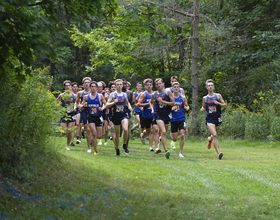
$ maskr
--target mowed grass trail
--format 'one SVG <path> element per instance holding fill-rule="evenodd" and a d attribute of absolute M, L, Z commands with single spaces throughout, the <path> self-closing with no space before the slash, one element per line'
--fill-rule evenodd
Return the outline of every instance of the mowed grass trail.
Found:
<path fill-rule="evenodd" d="M 171 150 L 170 160 L 165 158 L 164 153 L 156 154 L 148 151 L 148 145 L 144 145 L 138 140 L 131 140 L 129 145 L 130 155 L 125 155 L 121 149 L 121 157 L 116 156 L 112 141 L 106 146 L 99 146 L 99 155 L 95 156 L 86 152 L 87 148 L 84 138 L 82 143 L 73 147 L 69 151 L 65 151 L 65 137 L 56 137 L 57 143 L 63 157 L 62 164 L 52 168 L 45 174 L 39 174 L 34 183 L 27 185 L 18 185 L 18 191 L 22 193 L 22 198 L 15 198 L 7 192 L 3 193 L 0 210 L 6 219 L 127 219 L 213 219 L 280 219 L 280 164 L 279 155 L 280 147 L 264 142 L 234 141 L 222 139 L 220 143 L 224 158 L 220 161 L 213 149 L 207 150 L 205 141 L 198 140 L 186 141 L 184 152 L 185 158 L 178 158 L 178 142 L 176 150 Z"/>

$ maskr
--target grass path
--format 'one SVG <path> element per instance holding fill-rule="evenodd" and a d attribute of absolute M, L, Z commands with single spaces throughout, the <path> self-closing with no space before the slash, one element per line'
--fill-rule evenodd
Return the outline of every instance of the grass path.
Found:
<path fill-rule="evenodd" d="M 0 219 L 56 219 L 152 219 L 256 219 L 279 219 L 280 213 L 280 172 L 279 147 L 274 147 L 265 142 L 256 142 L 221 140 L 221 148 L 224 155 L 223 160 L 218 160 L 214 150 L 206 150 L 206 143 L 200 140 L 187 142 L 184 151 L 185 158 L 178 158 L 178 149 L 171 151 L 171 157 L 167 160 L 162 153 L 157 155 L 148 151 L 148 146 L 140 144 L 139 140 L 130 141 L 131 154 L 125 155 L 122 151 L 120 157 L 115 156 L 115 152 L 111 142 L 106 146 L 99 146 L 100 153 L 96 156 L 87 153 L 85 141 L 67 151 L 63 148 L 65 139 L 56 137 L 62 157 L 62 164 L 52 167 L 47 174 L 39 174 L 33 184 L 17 186 L 17 190 L 23 194 L 20 198 L 13 198 L 9 192 L 3 192 L 0 201 Z"/>

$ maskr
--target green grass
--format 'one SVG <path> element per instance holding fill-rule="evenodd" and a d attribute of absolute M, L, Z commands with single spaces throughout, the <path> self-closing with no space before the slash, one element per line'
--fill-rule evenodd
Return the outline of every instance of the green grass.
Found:
<path fill-rule="evenodd" d="M 51 167 L 47 173 L 38 173 L 33 182 L 22 184 L 10 183 L 2 179 L 0 187 L 0 219 L 61 219 L 177 219 L 279 219 L 280 213 L 279 148 L 276 143 L 272 144 L 265 142 L 252 142 L 241 140 L 234 141 L 221 139 L 220 144 L 224 156 L 223 160 L 218 160 L 214 150 L 206 150 L 206 142 L 199 139 L 186 140 L 184 152 L 185 158 L 178 158 L 178 150 L 172 150 L 170 159 L 166 159 L 163 153 L 159 154 L 149 153 L 147 145 L 142 145 L 140 140 L 131 140 L 130 145 L 131 154 L 125 155 L 122 150 L 120 158 L 116 156 L 111 140 L 108 146 L 99 146 L 99 155 L 95 156 L 86 152 L 85 139 L 82 144 L 72 147 L 70 152 L 65 150 L 65 137 L 56 137 L 58 145 L 61 146 L 62 163 L 58 163 L 56 167 Z M 11 186 L 17 189 L 21 194 L 21 198 L 15 198 L 14 193 L 7 190 Z"/>

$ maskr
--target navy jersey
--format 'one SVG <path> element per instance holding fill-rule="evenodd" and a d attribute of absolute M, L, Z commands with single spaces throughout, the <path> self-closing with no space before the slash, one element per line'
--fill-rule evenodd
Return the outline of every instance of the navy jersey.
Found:
<path fill-rule="evenodd" d="M 174 122 L 186 120 L 185 116 L 184 103 L 182 96 L 182 95 L 178 94 L 180 95 L 176 98 L 174 96 L 175 105 L 175 110 L 174 107 L 173 108 L 174 110 L 171 111 L 172 115 L 171 123 L 172 122 Z"/>
<path fill-rule="evenodd" d="M 90 93 L 91 92 L 86 93 L 83 89 L 80 99 L 81 97 L 81 100 L 82 102 L 85 95 L 89 95 Z M 81 112 L 84 113 L 88 112 L 88 111 L 87 107 L 84 107 Z"/>
<path fill-rule="evenodd" d="M 207 116 L 211 116 L 220 117 L 221 115 L 221 107 L 220 105 L 216 105 L 215 102 L 216 101 L 218 101 L 218 96 L 215 92 L 213 97 L 209 97 L 207 94 L 205 101 L 206 107 L 206 114 Z"/>
<path fill-rule="evenodd" d="M 144 106 L 143 109 L 142 114 L 143 118 L 149 118 L 153 117 L 152 111 L 150 107 L 150 105 L 146 105 L 148 106 Z M 143 103 L 149 103 L 151 99 L 152 95 L 151 95 L 145 91 L 144 94 L 145 92 L 145 100 L 144 98 Z"/>
<path fill-rule="evenodd" d="M 122 91 L 121 95 L 116 92 L 114 92 L 114 99 L 118 99 L 118 101 L 113 107 L 113 115 L 117 116 L 121 116 L 126 115 L 127 110 L 127 106 L 126 101 L 127 103 L 127 98 L 126 93 L 123 93 Z"/>
<path fill-rule="evenodd" d="M 161 97 L 163 101 L 164 100 L 169 102 L 170 100 L 169 95 L 168 97 L 167 93 L 165 89 L 162 93 L 155 92 L 154 95 L 155 96 L 154 103 L 154 109 L 155 113 L 159 114 L 163 114 L 166 115 L 170 114 L 171 108 L 172 107 L 166 104 L 160 103 L 157 100 L 157 98 Z"/>
<path fill-rule="evenodd" d="M 69 113 L 73 111 L 74 111 L 74 107 L 75 99 L 74 93 L 70 93 L 70 94 L 65 92 L 64 94 L 63 92 L 61 106 L 65 108 L 66 108 L 67 113 Z"/>
<path fill-rule="evenodd" d="M 87 101 L 88 110 L 88 114 L 92 116 L 100 116 L 102 115 L 102 111 L 99 110 L 100 106 L 101 108 L 102 106 L 99 99 L 99 94 L 96 94 L 95 98 L 93 99 L 90 98 L 90 94 L 88 94 Z"/>

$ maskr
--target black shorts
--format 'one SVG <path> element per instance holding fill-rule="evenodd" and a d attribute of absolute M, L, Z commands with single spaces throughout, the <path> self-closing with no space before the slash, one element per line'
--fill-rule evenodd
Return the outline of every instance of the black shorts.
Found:
<path fill-rule="evenodd" d="M 153 117 L 149 118 L 146 118 L 142 117 L 142 121 L 140 121 L 141 125 L 141 128 L 144 128 L 149 129 L 151 127 L 153 119 Z"/>
<path fill-rule="evenodd" d="M 213 117 L 212 115 L 212 117 L 206 116 L 206 126 L 207 124 L 207 123 L 214 124 L 215 124 L 216 127 L 220 126 L 222 123 L 222 116 Z"/>
<path fill-rule="evenodd" d="M 89 123 L 93 123 L 97 126 L 95 127 L 99 127 L 103 125 L 103 124 L 100 117 L 103 117 L 101 116 L 94 116 L 88 115 L 88 123 L 91 124 Z"/>
<path fill-rule="evenodd" d="M 170 119 L 169 115 L 167 115 L 155 114 L 155 120 L 160 120 L 164 121 L 164 124 L 169 124 L 170 120 Z"/>
<path fill-rule="evenodd" d="M 179 131 L 180 130 L 184 130 L 185 129 L 184 126 L 184 122 L 185 122 L 183 119 L 182 121 L 172 122 L 171 123 L 171 133 L 175 133 Z"/>

